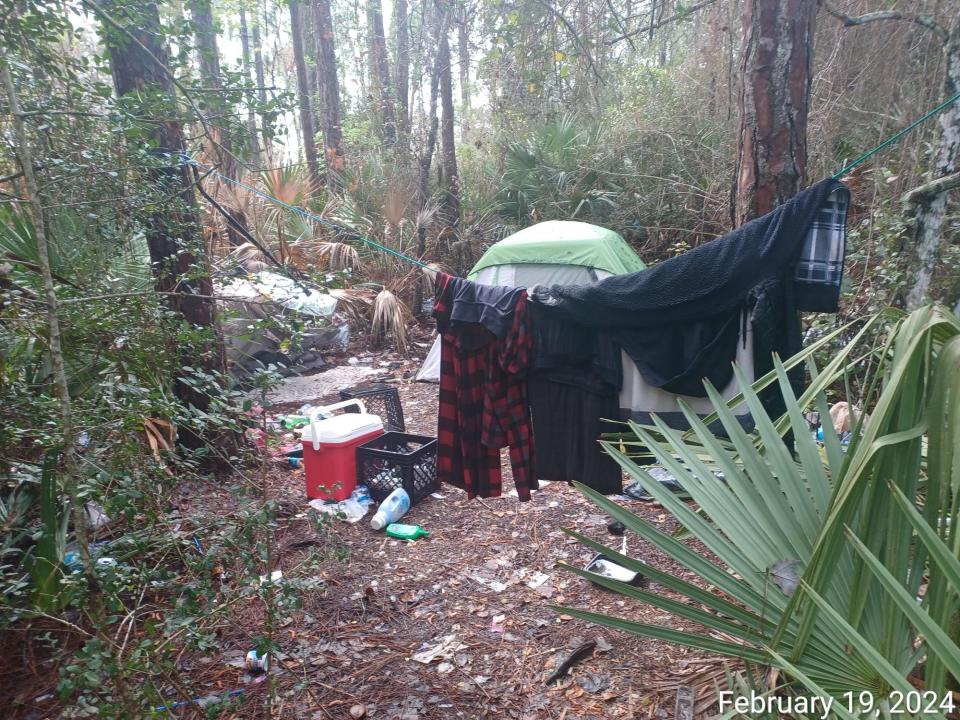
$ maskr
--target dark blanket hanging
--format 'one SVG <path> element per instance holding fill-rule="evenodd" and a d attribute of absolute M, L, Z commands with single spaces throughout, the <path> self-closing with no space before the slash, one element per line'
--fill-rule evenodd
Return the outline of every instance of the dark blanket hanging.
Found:
<path fill-rule="evenodd" d="M 797 310 L 836 311 L 842 270 L 845 216 L 848 194 L 843 184 L 830 178 L 808 188 L 777 209 L 716 240 L 643 271 L 626 275 L 614 276 L 589 285 L 530 288 L 531 297 L 556 318 L 609 332 L 630 356 L 648 383 L 674 393 L 704 397 L 703 378 L 722 389 L 731 379 L 736 346 L 747 311 L 753 314 L 755 373 L 759 376 L 772 368 L 772 352 L 786 358 L 801 350 L 801 328 Z M 802 367 L 793 379 L 802 378 Z"/>
<path fill-rule="evenodd" d="M 620 349 L 605 333 L 557 319 L 532 302 L 530 306 L 534 340 L 533 371 L 530 378 L 529 387 L 534 436 L 538 451 L 537 473 L 540 479 L 559 481 L 577 480 L 604 494 L 620 493 L 622 486 L 621 467 L 601 449 L 598 440 L 602 434 L 620 431 L 616 423 L 602 422 L 602 418 L 615 419 L 619 416 L 618 396 L 622 376 Z"/>

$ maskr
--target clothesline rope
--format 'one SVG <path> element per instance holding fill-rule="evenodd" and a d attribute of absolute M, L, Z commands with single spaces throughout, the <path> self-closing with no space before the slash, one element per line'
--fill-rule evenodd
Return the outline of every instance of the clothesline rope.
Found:
<path fill-rule="evenodd" d="M 364 243 L 396 257 L 420 268 L 429 268 L 427 264 L 422 261 L 367 238 L 354 230 L 334 222 L 296 206 L 285 202 L 271 195 L 248 184 L 230 177 L 212 168 L 208 175 L 214 175 L 226 182 L 242 188 L 256 195 L 299 215 L 304 218 L 338 231 L 347 233 Z M 199 165 L 195 160 L 189 159 L 190 164 Z"/>
<path fill-rule="evenodd" d="M 833 179 L 838 179 L 848 172 L 861 164 L 888 146 L 896 142 L 918 126 L 939 113 L 960 99 L 960 91 L 958 93 L 938 105 L 875 147 L 844 166 L 833 175 Z"/>

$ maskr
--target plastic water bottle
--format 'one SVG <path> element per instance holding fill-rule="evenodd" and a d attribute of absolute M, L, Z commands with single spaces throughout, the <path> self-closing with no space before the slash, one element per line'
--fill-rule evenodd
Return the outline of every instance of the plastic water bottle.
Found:
<path fill-rule="evenodd" d="M 397 488 L 386 497 L 379 507 L 371 521 L 371 527 L 376 530 L 384 529 L 388 525 L 397 521 L 410 510 L 411 502 L 408 493 L 402 488 Z"/>

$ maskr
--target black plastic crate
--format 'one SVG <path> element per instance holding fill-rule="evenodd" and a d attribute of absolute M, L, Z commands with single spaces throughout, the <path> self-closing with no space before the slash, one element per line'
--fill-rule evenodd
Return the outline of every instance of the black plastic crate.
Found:
<path fill-rule="evenodd" d="M 357 448 L 357 484 L 366 484 L 373 499 L 379 504 L 396 488 L 403 487 L 411 498 L 411 502 L 415 503 L 438 489 L 437 468 L 437 438 L 392 431 L 366 442 Z"/>
<path fill-rule="evenodd" d="M 340 391 L 341 400 L 359 399 L 363 401 L 368 413 L 379 416 L 383 422 L 385 430 L 405 432 L 405 423 L 403 411 L 399 396 L 398 390 L 385 384 L 374 384 L 357 386 Z M 359 412 L 359 408 L 353 407 L 345 408 L 346 412 Z"/>

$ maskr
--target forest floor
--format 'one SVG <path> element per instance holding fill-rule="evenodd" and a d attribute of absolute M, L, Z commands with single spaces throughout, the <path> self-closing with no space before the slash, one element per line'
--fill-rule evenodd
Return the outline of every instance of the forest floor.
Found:
<path fill-rule="evenodd" d="M 308 513 L 302 469 L 291 469 L 282 457 L 273 458 L 267 476 L 269 494 L 279 502 L 275 568 L 283 571 L 283 581 L 314 580 L 317 588 L 306 591 L 301 605 L 280 624 L 269 680 L 277 688 L 273 717 L 314 719 L 364 717 L 374 720 L 431 720 L 491 718 L 526 720 L 583 720 L 688 717 L 675 711 L 678 689 L 695 693 L 698 718 L 713 705 L 715 682 L 723 683 L 725 661 L 693 650 L 608 629 L 575 619 L 553 605 L 610 614 L 659 626 L 697 630 L 662 611 L 605 590 L 558 567 L 560 562 L 583 567 L 594 554 L 561 531 L 569 527 L 651 564 L 691 580 L 691 575 L 633 534 L 615 538 L 607 530 L 608 517 L 566 483 L 551 482 L 524 504 L 513 494 L 509 462 L 504 454 L 504 497 L 468 500 L 464 491 L 448 486 L 414 506 L 403 521 L 423 526 L 431 535 L 414 542 L 395 540 L 371 529 L 368 517 L 353 525 L 337 519 L 320 532 Z M 243 690 L 222 712 L 188 705 L 173 712 L 181 717 L 268 718 L 265 675 L 253 676 L 244 669 L 244 657 L 264 631 L 264 604 L 253 596 L 218 627 L 217 648 L 204 654 L 186 653 L 178 660 L 194 691 L 205 697 Z M 340 400 L 330 381 L 340 368 L 364 366 L 378 369 L 370 378 L 392 381 L 399 390 L 408 432 L 436 435 L 437 385 L 411 382 L 422 358 L 359 352 L 354 348 L 328 357 L 329 365 L 312 378 L 325 394 L 310 398 L 319 405 Z M 181 482 L 174 510 L 192 526 L 204 528 L 204 518 L 223 517 L 239 506 L 225 483 Z M 677 527 L 659 505 L 618 497 L 631 510 L 669 533 Z M 572 652 L 587 641 L 596 641 L 595 651 L 549 686 L 544 681 Z M 268 408 L 268 413 L 287 412 L 299 405 L 299 400 Z M 39 704 L 24 718 L 50 717 Z M 430 345 L 423 336 L 415 349 L 423 357 Z M 646 588 L 669 595 L 668 591 L 651 583 Z"/>
<path fill-rule="evenodd" d="M 494 718 L 586 720 L 590 718 L 674 718 L 678 687 L 690 687 L 697 694 L 699 714 L 712 703 L 715 680 L 723 680 L 722 662 L 696 651 L 603 628 L 573 618 L 550 606 L 558 605 L 612 614 L 655 625 L 681 627 L 671 615 L 605 590 L 556 566 L 559 561 L 583 567 L 594 554 L 560 531 L 567 526 L 620 550 L 625 539 L 627 551 L 662 569 L 688 576 L 680 567 L 632 534 L 620 539 L 607 533 L 608 518 L 571 486 L 551 482 L 528 503 L 520 503 L 512 490 L 509 462 L 504 453 L 504 497 L 468 500 L 464 491 L 448 486 L 414 506 L 403 520 L 429 529 L 430 537 L 414 542 L 395 540 L 371 529 L 367 518 L 353 525 L 338 520 L 326 534 L 318 534 L 306 514 L 303 471 L 277 467 L 271 474 L 272 492 L 291 513 L 280 520 L 276 545 L 282 550 L 278 565 L 286 577 L 296 577 L 306 560 L 327 587 L 311 594 L 281 633 L 275 678 L 280 688 L 280 717 L 349 718 L 351 709 L 375 720 Z M 359 364 L 385 368 L 384 376 L 398 386 L 408 432 L 436 436 L 437 385 L 411 382 L 421 360 L 359 353 Z M 219 667 L 215 682 L 219 692 L 243 686 L 242 658 L 249 647 L 240 631 L 221 645 L 224 658 L 204 667 Z M 597 649 L 560 680 L 548 686 L 543 681 L 575 648 L 593 639 Z M 659 505 L 622 498 L 631 510 L 669 532 L 676 527 Z M 250 636 L 262 620 L 262 608 L 250 606 Z M 190 505 L 227 502 L 227 498 L 192 497 Z M 425 664 L 413 656 L 434 649 L 438 657 Z M 312 398 L 318 404 L 338 401 L 338 393 Z M 261 705 L 253 696 L 242 704 Z M 240 706 L 237 717 L 249 717 Z"/>

